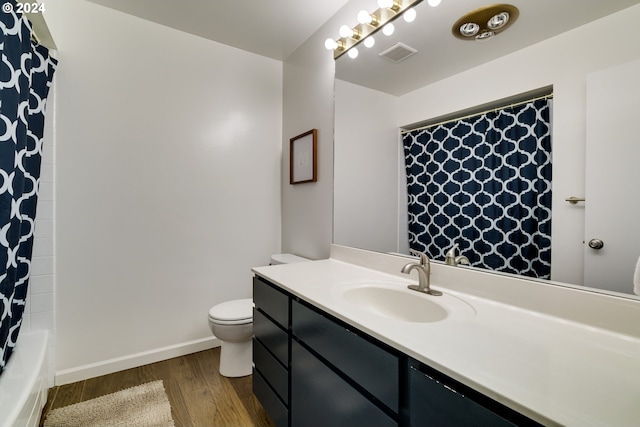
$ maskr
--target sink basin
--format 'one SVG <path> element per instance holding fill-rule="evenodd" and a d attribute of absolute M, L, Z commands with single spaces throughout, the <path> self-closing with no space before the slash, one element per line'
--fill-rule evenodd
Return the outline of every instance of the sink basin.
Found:
<path fill-rule="evenodd" d="M 437 322 L 446 319 L 450 313 L 436 300 L 444 297 L 423 295 L 415 291 L 375 285 L 373 286 L 364 286 L 354 287 L 346 290 L 341 294 L 345 301 L 362 310 L 390 319 L 411 322 Z"/>

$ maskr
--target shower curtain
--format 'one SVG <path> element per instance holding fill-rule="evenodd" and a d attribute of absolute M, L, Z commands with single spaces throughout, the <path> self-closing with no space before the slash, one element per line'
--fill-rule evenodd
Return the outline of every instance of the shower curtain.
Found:
<path fill-rule="evenodd" d="M 43 138 L 46 100 L 57 62 L 54 58 L 50 57 L 48 49 L 33 42 L 31 25 L 25 17 L 16 12 L 16 0 L 3 0 L 3 11 L 0 15 L 2 34 L 0 40 L 0 257 L 0 374 L 2 373 L 16 345 L 24 311 L 30 272 Z"/>
<path fill-rule="evenodd" d="M 423 252 L 434 259 L 443 259 L 447 250 L 458 242 L 461 253 L 468 257 L 473 266 L 539 278 L 550 278 L 551 266 L 551 149 L 550 99 L 538 99 L 515 106 L 408 132 L 403 137 L 408 190 L 409 248 Z"/>

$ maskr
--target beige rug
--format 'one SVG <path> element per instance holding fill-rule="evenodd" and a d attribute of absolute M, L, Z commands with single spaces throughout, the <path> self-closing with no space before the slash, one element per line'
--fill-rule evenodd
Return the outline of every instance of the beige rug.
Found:
<path fill-rule="evenodd" d="M 49 412 L 44 423 L 44 427 L 174 427 L 174 422 L 171 415 L 171 409 L 169 401 L 163 386 L 163 381 L 151 382 L 93 399 L 53 410 Z"/>

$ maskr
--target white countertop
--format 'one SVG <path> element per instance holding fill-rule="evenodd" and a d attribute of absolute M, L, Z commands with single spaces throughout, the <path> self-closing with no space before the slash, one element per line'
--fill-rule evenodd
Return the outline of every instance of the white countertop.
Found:
<path fill-rule="evenodd" d="M 588 426 L 625 426 L 640 425 L 640 341 L 638 337 L 593 326 L 454 290 L 432 278 L 432 287 L 445 293 L 446 298 L 467 303 L 472 307 L 459 316 L 454 309 L 447 319 L 433 323 L 417 323 L 387 319 L 355 308 L 340 297 L 340 288 L 358 283 L 377 283 L 402 288 L 417 281 L 415 275 L 395 275 L 334 259 L 254 268 L 256 274 L 280 286 L 284 289 L 397 349 L 545 425 Z M 637 325 L 640 330 L 640 318 L 636 318 Z"/>

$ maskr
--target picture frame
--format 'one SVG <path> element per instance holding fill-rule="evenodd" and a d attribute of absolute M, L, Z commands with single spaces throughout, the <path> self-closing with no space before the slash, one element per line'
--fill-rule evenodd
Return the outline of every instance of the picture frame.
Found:
<path fill-rule="evenodd" d="M 290 139 L 290 184 L 299 184 L 317 181 L 317 129 L 313 129 Z"/>

